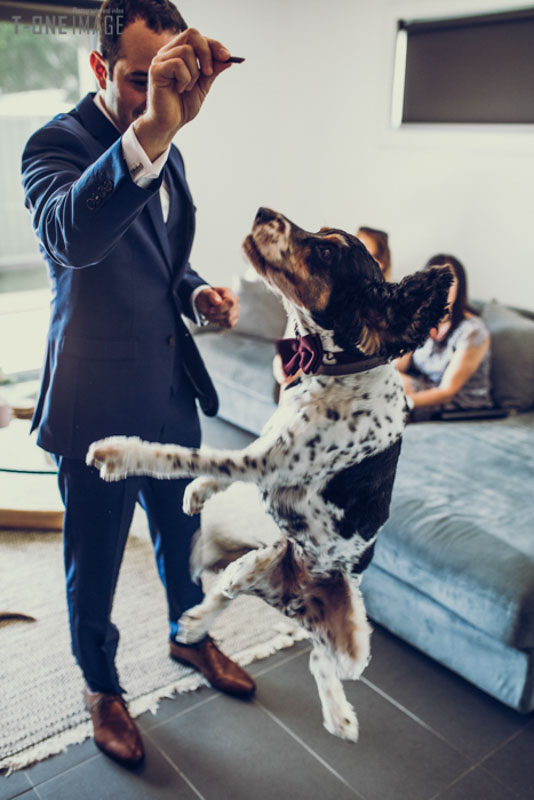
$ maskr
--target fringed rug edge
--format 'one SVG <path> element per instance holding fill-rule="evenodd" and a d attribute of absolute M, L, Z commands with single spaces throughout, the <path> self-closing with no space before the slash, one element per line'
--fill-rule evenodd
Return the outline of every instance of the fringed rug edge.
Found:
<path fill-rule="evenodd" d="M 69 746 L 81 743 L 92 735 L 91 721 L 87 720 L 71 728 L 54 735 L 24 750 L 6 757 L 0 761 L 0 776 L 7 777 L 15 771 L 23 769 L 48 758 L 66 751 Z M 180 678 L 175 682 L 129 701 L 128 706 L 132 717 L 136 718 L 147 711 L 156 714 L 161 699 L 170 699 L 176 695 L 196 690 L 209 684 L 200 673 L 195 672 Z M 308 638 L 307 632 L 300 628 L 293 628 L 280 622 L 276 627 L 280 631 L 267 641 L 244 649 L 231 655 L 242 667 L 268 657 L 278 651 L 292 646 L 297 642 Z"/>

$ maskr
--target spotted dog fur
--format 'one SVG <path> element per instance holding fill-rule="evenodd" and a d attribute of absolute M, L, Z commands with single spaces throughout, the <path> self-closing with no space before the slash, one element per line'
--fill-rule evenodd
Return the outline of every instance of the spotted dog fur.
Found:
<path fill-rule="evenodd" d="M 326 362 L 342 350 L 359 358 L 382 356 L 386 362 L 366 371 L 343 375 L 313 374 L 299 376 L 282 394 L 281 403 L 258 439 L 239 452 L 146 443 L 136 438 L 113 437 L 92 444 L 86 462 L 98 467 L 103 478 L 114 481 L 136 473 L 161 478 L 200 476 L 189 484 L 183 503 L 186 513 L 198 513 L 208 498 L 236 481 L 250 481 L 258 485 L 266 509 L 280 528 L 279 540 L 244 553 L 225 568 L 201 604 L 186 612 L 179 621 L 182 641 L 198 642 L 230 599 L 243 592 L 257 595 L 299 623 L 309 632 L 313 645 L 309 666 L 318 686 L 326 729 L 351 742 L 358 738 L 358 723 L 354 710 L 345 698 L 341 680 L 359 678 L 370 657 L 370 630 L 359 588 L 360 576 L 371 560 L 378 532 L 388 517 L 393 482 L 406 418 L 406 401 L 397 369 L 387 360 L 421 344 L 443 315 L 451 277 L 447 268 L 434 268 L 404 279 L 400 284 L 386 283 L 375 261 L 356 238 L 338 229 L 323 229 L 318 233 L 305 232 L 279 213 L 260 208 L 243 250 L 266 283 L 281 296 L 298 335 L 320 334 Z"/>

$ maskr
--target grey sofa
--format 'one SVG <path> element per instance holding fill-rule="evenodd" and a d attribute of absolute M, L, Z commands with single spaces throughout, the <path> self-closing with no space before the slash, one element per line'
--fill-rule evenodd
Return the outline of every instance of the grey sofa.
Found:
<path fill-rule="evenodd" d="M 370 617 L 509 706 L 526 713 L 534 709 L 534 349 L 534 319 L 527 312 L 519 313 L 493 302 L 480 307 L 492 335 L 492 376 L 495 404 L 510 411 L 506 418 L 486 420 L 434 421 L 407 426 L 393 496 L 390 518 L 379 536 L 373 561 L 365 574 L 362 587 Z M 283 335 L 286 317 L 278 301 L 260 282 L 243 278 L 238 284 L 243 309 L 240 323 L 231 333 L 207 329 L 195 338 L 220 394 L 220 416 L 231 423 L 258 434 L 275 407 L 272 372 L 273 340 Z"/>

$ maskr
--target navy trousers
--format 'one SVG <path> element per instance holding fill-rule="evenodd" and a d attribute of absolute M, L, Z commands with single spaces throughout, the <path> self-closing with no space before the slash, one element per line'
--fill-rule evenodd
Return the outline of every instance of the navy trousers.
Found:
<path fill-rule="evenodd" d="M 200 602 L 203 596 L 201 588 L 190 579 L 189 556 L 192 537 L 199 525 L 198 517 L 187 517 L 181 510 L 183 494 L 188 480 L 159 480 L 136 476 L 114 483 L 108 483 L 100 479 L 98 471 L 79 460 L 57 456 L 59 487 L 65 508 L 64 529 L 64 553 L 72 650 L 90 690 L 109 693 L 123 693 L 115 666 L 115 656 L 120 634 L 110 619 L 113 597 L 136 501 L 140 502 L 147 514 L 159 574 L 166 591 L 171 639 L 177 631 L 177 621 L 184 611 Z M 181 381 L 181 393 L 170 397 L 169 418 L 161 430 L 160 441 L 177 443 L 194 447 L 200 445 L 200 429 L 192 390 Z"/>

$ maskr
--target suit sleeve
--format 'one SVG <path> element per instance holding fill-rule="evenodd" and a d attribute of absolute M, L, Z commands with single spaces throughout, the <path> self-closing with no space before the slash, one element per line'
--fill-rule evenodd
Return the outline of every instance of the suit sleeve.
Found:
<path fill-rule="evenodd" d="M 188 263 L 181 281 L 178 287 L 178 291 L 183 313 L 197 324 L 201 324 L 196 310 L 193 306 L 192 299 L 193 292 L 199 287 L 209 285 L 207 281 L 202 278 Z"/>
<path fill-rule="evenodd" d="M 123 154 L 120 138 L 99 157 L 87 166 L 92 154 L 87 152 L 82 135 L 56 122 L 44 127 L 31 137 L 24 151 L 22 159 L 22 178 L 26 205 L 31 212 L 34 230 L 45 251 L 50 258 L 66 267 L 83 268 L 97 263 L 107 256 L 142 211 L 145 205 L 161 185 L 162 175 L 147 188 L 141 188 L 132 181 Z"/>

